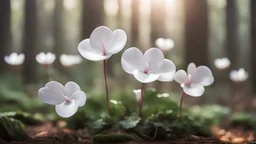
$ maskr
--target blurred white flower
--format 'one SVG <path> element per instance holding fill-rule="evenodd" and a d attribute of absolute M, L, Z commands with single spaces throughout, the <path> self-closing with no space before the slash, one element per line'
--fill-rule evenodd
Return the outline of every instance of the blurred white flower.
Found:
<path fill-rule="evenodd" d="M 9 64 L 10 65 L 19 65 L 23 64 L 23 63 L 25 59 L 25 55 L 23 54 L 12 53 L 9 55 L 4 57 L 5 62 Z"/>
<path fill-rule="evenodd" d="M 235 82 L 242 82 L 247 80 L 249 76 L 248 72 L 246 72 L 244 68 L 240 68 L 239 70 L 232 70 L 229 75 L 230 79 Z"/>
<path fill-rule="evenodd" d="M 95 29 L 90 36 L 90 38 L 84 40 L 79 43 L 78 48 L 79 53 L 86 59 L 93 61 L 96 61 L 105 60 L 111 57 L 112 55 L 117 53 L 121 51 L 124 47 L 126 43 L 127 39 L 126 33 L 123 30 L 119 29 L 112 31 L 107 27 L 103 26 L 100 26 Z"/>
<path fill-rule="evenodd" d="M 141 98 L 141 89 L 136 89 L 132 91 L 134 92 L 137 102 L 139 102 Z"/>
<path fill-rule="evenodd" d="M 152 82 L 156 80 L 163 81 L 163 82 L 172 81 L 176 70 L 176 68 L 175 64 L 171 61 L 167 59 L 164 59 L 164 55 L 163 55 L 162 51 L 156 48 L 151 48 L 147 50 L 144 54 L 137 48 L 128 48 L 123 54 L 121 59 L 121 63 L 124 70 L 125 71 L 130 74 L 133 74 L 136 79 L 142 83 L 148 83 Z"/>
<path fill-rule="evenodd" d="M 74 82 L 69 82 L 64 86 L 61 84 L 55 81 L 50 81 L 52 82 L 48 82 L 43 88 L 39 89 L 38 94 L 40 99 L 44 102 L 51 105 L 55 105 L 55 109 L 58 115 L 64 118 L 66 118 L 70 117 L 76 113 L 78 109 L 78 107 L 84 106 L 86 102 L 86 94 L 82 91 L 81 90 L 79 85 Z"/>
<path fill-rule="evenodd" d="M 231 63 L 229 59 L 225 57 L 223 58 L 218 58 L 214 60 L 214 64 L 216 68 L 221 69 L 225 69 L 229 67 Z"/>
<path fill-rule="evenodd" d="M 156 47 L 159 48 L 164 52 L 165 52 L 172 49 L 174 46 L 175 45 L 173 40 L 171 39 L 158 38 L 155 42 Z"/>
<path fill-rule="evenodd" d="M 158 94 L 157 97 L 160 98 L 166 98 L 170 96 L 168 93 L 161 93 L 163 94 Z"/>
<path fill-rule="evenodd" d="M 54 54 L 50 52 L 46 53 L 42 52 L 36 55 L 36 61 L 40 64 L 44 65 L 48 65 L 52 64 L 55 60 L 56 58 L 55 54 Z"/>
<path fill-rule="evenodd" d="M 197 66 L 193 63 L 188 64 L 187 73 L 183 70 L 176 71 L 175 78 L 174 78 L 177 83 L 181 84 L 181 86 L 186 94 L 192 96 L 197 97 L 201 96 L 204 92 L 205 91 L 204 86 L 208 86 L 212 84 L 214 82 L 214 78 L 211 71 L 208 67 L 204 66 L 195 67 Z"/>
<path fill-rule="evenodd" d="M 82 62 L 82 58 L 78 55 L 72 55 L 62 54 L 60 57 L 60 63 L 65 67 L 69 67 L 74 65 L 79 64 Z"/>

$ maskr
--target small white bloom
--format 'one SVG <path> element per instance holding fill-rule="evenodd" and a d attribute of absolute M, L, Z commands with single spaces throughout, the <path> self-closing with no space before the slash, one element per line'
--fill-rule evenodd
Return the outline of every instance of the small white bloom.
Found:
<path fill-rule="evenodd" d="M 225 58 L 218 58 L 214 60 L 214 64 L 216 68 L 221 69 L 225 69 L 229 67 L 231 63 L 229 59 L 224 57 Z"/>
<path fill-rule="evenodd" d="M 76 64 L 80 64 L 82 62 L 82 58 L 78 55 L 72 55 L 62 54 L 60 57 L 60 63 L 65 67 L 69 67 Z"/>
<path fill-rule="evenodd" d="M 165 52 L 166 51 L 171 50 L 174 46 L 175 45 L 173 40 L 171 39 L 158 38 L 155 42 L 156 47 L 161 49 L 161 50 Z"/>
<path fill-rule="evenodd" d="M 192 96 L 197 97 L 201 96 L 204 92 L 205 91 L 204 86 L 208 86 L 212 84 L 214 82 L 214 78 L 211 71 L 208 67 L 204 66 L 195 67 L 197 66 L 193 63 L 188 64 L 187 73 L 183 70 L 176 71 L 175 78 L 174 78 L 177 83 L 181 84 L 181 86 L 186 94 Z"/>
<path fill-rule="evenodd" d="M 170 96 L 168 93 L 164 93 L 162 94 L 158 94 L 157 97 L 160 98 L 166 98 Z"/>
<path fill-rule="evenodd" d="M 137 102 L 138 101 L 139 102 L 141 98 L 141 89 L 136 89 L 132 91 L 134 92 Z"/>
<path fill-rule="evenodd" d="M 36 55 L 36 61 L 40 64 L 44 65 L 48 65 L 52 64 L 55 60 L 56 58 L 55 54 L 54 54 L 50 52 L 46 53 L 42 52 Z"/>
<path fill-rule="evenodd" d="M 164 59 L 164 55 L 163 55 L 162 51 L 156 48 L 151 48 L 147 50 L 144 54 L 137 48 L 128 48 L 123 54 L 121 59 L 121 63 L 124 70 L 125 71 L 130 74 L 133 74 L 136 79 L 142 83 L 148 83 L 152 82 L 156 80 L 163 81 L 163 82 L 172 81 L 176 70 L 176 68 L 175 64 L 171 61 L 167 59 Z"/>
<path fill-rule="evenodd" d="M 95 29 L 90 36 L 90 38 L 84 40 L 79 43 L 78 48 L 79 53 L 86 59 L 93 61 L 96 61 L 105 60 L 109 58 L 114 54 L 118 53 L 119 52 L 123 49 L 125 45 L 127 40 L 127 36 L 125 32 L 123 30 L 119 29 L 112 31 L 107 27 L 104 26 L 100 26 Z"/>
<path fill-rule="evenodd" d="M 23 54 L 12 53 L 9 55 L 4 57 L 5 62 L 11 65 L 19 65 L 23 64 L 23 63 L 25 59 L 25 55 Z"/>
<path fill-rule="evenodd" d="M 247 80 L 249 76 L 248 73 L 249 72 L 246 72 L 244 68 L 240 68 L 239 70 L 233 70 L 229 73 L 231 74 L 229 75 L 231 80 L 235 82 L 242 82 Z"/>
<path fill-rule="evenodd" d="M 78 109 L 78 107 L 84 106 L 86 102 L 86 94 L 82 91 L 81 90 L 79 85 L 74 82 L 69 82 L 64 86 L 61 84 L 55 81 L 50 81 L 52 82 L 48 82 L 43 88 L 39 89 L 38 94 L 39 94 L 39 98 L 44 102 L 51 105 L 55 105 L 55 109 L 58 115 L 64 118 L 66 118 L 70 117 L 76 113 Z"/>

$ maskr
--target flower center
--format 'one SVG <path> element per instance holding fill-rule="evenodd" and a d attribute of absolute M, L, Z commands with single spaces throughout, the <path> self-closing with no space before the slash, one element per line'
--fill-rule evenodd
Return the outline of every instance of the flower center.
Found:
<path fill-rule="evenodd" d="M 147 74 L 148 74 L 149 68 L 150 67 L 145 67 L 144 69 L 144 73 Z"/>
<path fill-rule="evenodd" d="M 185 83 L 185 86 L 189 87 L 191 84 L 191 73 L 190 75 L 189 73 L 188 78 Z"/>
<path fill-rule="evenodd" d="M 71 101 L 71 99 L 66 96 L 64 96 L 64 101 L 65 99 L 66 103 L 70 103 Z"/>
<path fill-rule="evenodd" d="M 106 48 L 103 40 L 102 45 L 103 55 L 106 56 Z"/>
<path fill-rule="evenodd" d="M 70 103 L 71 101 L 71 99 L 70 98 L 66 96 L 62 93 L 63 96 L 66 103 Z"/>

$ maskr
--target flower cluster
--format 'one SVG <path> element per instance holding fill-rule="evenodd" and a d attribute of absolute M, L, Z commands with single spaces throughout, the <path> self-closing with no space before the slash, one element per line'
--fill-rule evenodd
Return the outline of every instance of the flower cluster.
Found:
<path fill-rule="evenodd" d="M 161 38 L 156 40 L 156 46 L 159 48 L 149 48 L 145 53 L 141 52 L 138 48 L 134 47 L 129 48 L 124 51 L 121 58 L 121 65 L 124 71 L 131 75 L 142 84 L 142 88 L 132 91 L 135 93 L 139 108 L 139 116 L 142 116 L 143 97 L 145 86 L 145 84 L 150 83 L 155 81 L 168 82 L 175 80 L 176 82 L 180 84 L 185 94 L 196 97 L 203 95 L 205 90 L 204 87 L 212 84 L 214 80 L 211 70 L 205 66 L 196 67 L 194 63 L 189 64 L 187 71 L 182 70 L 176 71 L 176 65 L 170 60 L 165 58 L 163 52 L 172 49 L 174 46 L 174 42 L 170 39 L 165 39 Z M 104 26 L 100 26 L 93 31 L 89 38 L 84 40 L 79 43 L 77 48 L 82 57 L 88 60 L 95 61 L 103 61 L 104 76 L 106 91 L 106 98 L 109 114 L 110 112 L 109 102 L 116 103 L 118 101 L 109 100 L 108 95 L 108 89 L 106 65 L 109 58 L 123 49 L 127 40 L 127 35 L 123 30 L 119 29 L 113 31 Z M 44 102 L 51 105 L 55 105 L 55 109 L 58 115 L 65 118 L 69 117 L 75 114 L 78 108 L 85 105 L 86 99 L 86 94 L 81 90 L 79 85 L 74 82 L 68 82 L 65 86 L 55 81 L 50 81 L 42 88 L 38 92 L 40 99 Z M 81 63 L 81 56 L 63 54 L 60 58 L 60 61 L 63 66 L 68 67 L 75 64 Z M 36 60 L 43 65 L 49 65 L 53 63 L 56 57 L 51 53 L 41 53 L 37 55 Z M 158 97 L 169 97 L 169 95 L 164 94 Z"/>

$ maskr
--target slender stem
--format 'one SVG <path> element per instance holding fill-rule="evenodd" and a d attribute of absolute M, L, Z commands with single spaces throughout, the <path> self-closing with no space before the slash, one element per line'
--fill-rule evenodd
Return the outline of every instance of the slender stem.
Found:
<path fill-rule="evenodd" d="M 138 115 L 141 119 L 142 117 L 142 110 L 144 98 L 144 93 L 145 85 L 146 84 L 142 83 L 141 88 L 141 96 L 139 100 L 139 111 Z"/>
<path fill-rule="evenodd" d="M 104 70 L 104 77 L 105 83 L 106 95 L 106 99 L 108 111 L 109 115 L 111 111 L 110 110 L 109 100 L 108 91 L 107 75 L 107 69 L 106 64 L 107 66 L 107 61 L 105 60 L 103 61 L 104 65 L 103 63 L 104 68 L 103 66 Z"/>
<path fill-rule="evenodd" d="M 49 82 L 51 79 L 49 71 L 49 65 L 45 65 L 46 73 L 46 75 Z"/>
<path fill-rule="evenodd" d="M 181 121 L 182 119 L 182 108 L 183 98 L 185 94 L 184 91 L 183 91 L 181 95 L 180 102 L 180 106 L 179 117 Z"/>

